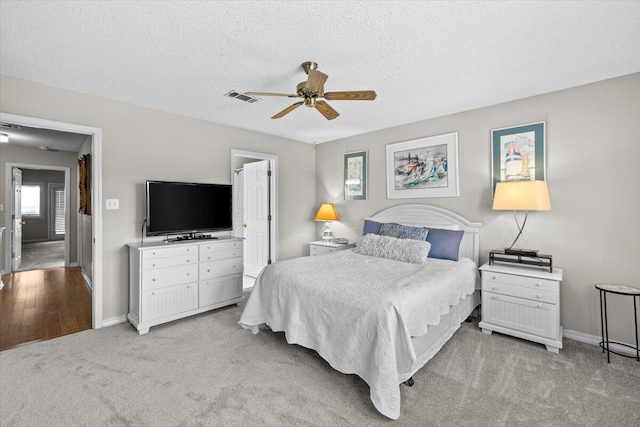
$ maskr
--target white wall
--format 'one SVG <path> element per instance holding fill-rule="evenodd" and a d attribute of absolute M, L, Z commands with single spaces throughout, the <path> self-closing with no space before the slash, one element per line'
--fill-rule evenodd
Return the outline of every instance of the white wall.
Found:
<path fill-rule="evenodd" d="M 482 263 L 487 260 L 489 250 L 509 245 L 517 233 L 512 213 L 491 210 L 490 179 L 490 130 L 539 121 L 546 121 L 547 177 L 553 211 L 531 213 L 524 233 L 532 247 L 553 255 L 554 264 L 564 269 L 561 297 L 562 324 L 567 329 L 593 335 L 600 335 L 600 316 L 598 295 L 594 283 L 607 282 L 640 286 L 640 73 L 597 83 L 389 129 L 318 145 L 316 155 L 316 205 L 322 202 L 336 202 L 341 221 L 332 226 L 335 234 L 357 240 L 361 234 L 363 219 L 387 207 L 407 203 L 431 204 L 449 209 L 474 221 L 482 221 L 481 240 Z M 385 145 L 450 132 L 459 132 L 460 198 L 386 199 Z M 343 191 L 343 153 L 369 149 L 368 201 L 345 201 Z M 609 300 L 609 327 L 611 338 L 634 344 L 633 306 L 630 298 L 611 296 Z"/>
<path fill-rule="evenodd" d="M 230 183 L 230 152 L 231 148 L 279 155 L 279 190 L 280 260 L 303 255 L 309 242 L 314 236 L 313 212 L 315 205 L 315 152 L 311 145 L 122 103 L 38 84 L 0 75 L 0 111 L 10 113 L 102 128 L 103 134 L 103 199 L 119 199 L 120 210 L 105 210 L 103 205 L 103 311 L 105 319 L 123 316 L 128 310 L 128 262 L 126 244 L 140 240 L 140 228 L 145 215 L 145 180 L 162 180 L 219 183 Z"/>

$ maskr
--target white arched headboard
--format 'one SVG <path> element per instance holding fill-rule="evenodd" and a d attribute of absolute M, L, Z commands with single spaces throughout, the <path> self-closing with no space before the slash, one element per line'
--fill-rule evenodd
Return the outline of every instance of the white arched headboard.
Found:
<path fill-rule="evenodd" d="M 482 224 L 478 222 L 472 222 L 464 218 L 457 214 L 442 208 L 433 206 L 416 204 L 408 204 L 392 207 L 384 210 L 367 219 L 382 223 L 388 223 L 392 222 L 404 225 L 450 229 L 455 230 L 464 230 L 464 235 L 460 245 L 459 256 L 467 257 L 473 259 L 478 265 L 479 261 L 479 232 Z"/>

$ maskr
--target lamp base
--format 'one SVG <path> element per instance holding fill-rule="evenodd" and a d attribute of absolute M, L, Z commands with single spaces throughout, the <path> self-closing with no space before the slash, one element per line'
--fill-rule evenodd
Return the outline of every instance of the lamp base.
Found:
<path fill-rule="evenodd" d="M 532 256 L 536 257 L 539 251 L 537 250 L 530 249 L 508 248 L 504 248 L 504 254 L 507 255 L 531 256 Z"/>
<path fill-rule="evenodd" d="M 333 236 L 334 238 L 333 232 L 330 228 L 329 225 L 329 221 L 326 221 L 321 235 L 323 242 L 327 243 L 331 243 L 333 240 Z"/>

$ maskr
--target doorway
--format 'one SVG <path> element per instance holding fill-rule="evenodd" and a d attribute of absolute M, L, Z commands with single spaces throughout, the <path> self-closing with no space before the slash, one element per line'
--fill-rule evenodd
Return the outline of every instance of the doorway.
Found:
<path fill-rule="evenodd" d="M 256 277 L 265 265 L 277 261 L 278 253 L 277 170 L 278 164 L 276 155 L 236 150 L 231 150 L 231 181 L 234 186 L 234 236 L 244 238 L 244 273 L 243 288 L 247 289 L 253 286 Z"/>
<path fill-rule="evenodd" d="M 8 229 L 8 240 L 10 240 L 11 272 L 25 271 L 46 268 L 70 266 L 70 238 L 69 234 L 70 216 L 69 205 L 70 167 L 29 164 L 6 163 L 7 184 L 4 191 L 13 194 L 8 210 L 11 215 L 11 223 Z"/>
<path fill-rule="evenodd" d="M 93 127 L 44 119 L 5 113 L 0 113 L 0 122 L 20 127 L 20 126 L 86 135 L 91 136 L 91 152 L 92 158 L 91 181 L 91 203 L 92 207 L 91 236 L 92 251 L 91 255 L 93 268 L 92 275 L 91 306 L 91 324 L 94 329 L 103 327 L 103 321 L 102 270 L 103 266 L 102 261 L 102 195 L 102 129 Z M 4 262 L 5 270 L 10 270 L 11 260 L 11 240 L 6 229 L 4 247 Z M 11 206 L 12 192 L 5 192 L 5 206 Z M 5 209 L 5 225 L 11 224 L 10 209 Z M 68 201 L 68 191 L 65 199 Z"/>

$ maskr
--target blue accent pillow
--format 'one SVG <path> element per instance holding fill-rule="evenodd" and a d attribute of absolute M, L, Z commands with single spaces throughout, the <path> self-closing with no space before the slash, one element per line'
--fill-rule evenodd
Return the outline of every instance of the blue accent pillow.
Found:
<path fill-rule="evenodd" d="M 415 227 L 409 226 L 393 223 L 386 223 L 381 225 L 379 233 L 381 235 L 403 239 L 420 240 L 425 241 L 429 233 L 429 229 L 425 227 Z"/>
<path fill-rule="evenodd" d="M 459 246 L 465 232 L 461 230 L 451 230 L 432 228 L 430 228 L 426 237 L 427 242 L 431 243 L 431 247 L 428 256 L 428 257 L 455 261 L 458 261 Z"/>
<path fill-rule="evenodd" d="M 382 224 L 373 220 L 365 219 L 363 228 L 363 232 L 362 234 L 363 236 L 367 234 L 375 234 L 375 235 L 379 234 L 379 231 Z"/>

